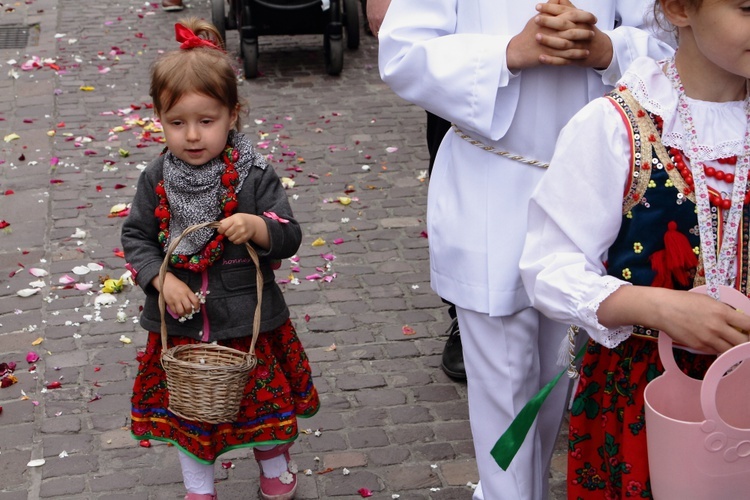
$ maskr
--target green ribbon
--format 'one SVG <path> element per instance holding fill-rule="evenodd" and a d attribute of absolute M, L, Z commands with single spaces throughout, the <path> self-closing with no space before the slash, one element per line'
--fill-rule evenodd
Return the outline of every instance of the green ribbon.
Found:
<path fill-rule="evenodd" d="M 519 413 L 508 428 L 498 440 L 495 444 L 490 453 L 500 468 L 506 471 L 510 464 L 517 453 L 537 416 L 543 403 L 563 375 L 567 372 L 567 368 L 560 372 L 557 376 L 544 386 L 535 396 L 531 398 Z M 578 353 L 575 358 L 576 361 L 581 357 L 585 351 L 585 346 Z"/>

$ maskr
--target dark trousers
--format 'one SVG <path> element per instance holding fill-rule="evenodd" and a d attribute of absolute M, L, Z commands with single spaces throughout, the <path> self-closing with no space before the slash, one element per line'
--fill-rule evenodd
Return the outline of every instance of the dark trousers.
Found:
<path fill-rule="evenodd" d="M 427 144 L 429 155 L 429 174 L 431 174 L 437 152 L 441 142 L 445 135 L 451 128 L 450 122 L 434 114 L 427 112 L 426 133 Z M 452 319 L 456 319 L 456 312 L 455 305 L 444 299 L 442 301 L 449 305 L 449 315 Z"/>

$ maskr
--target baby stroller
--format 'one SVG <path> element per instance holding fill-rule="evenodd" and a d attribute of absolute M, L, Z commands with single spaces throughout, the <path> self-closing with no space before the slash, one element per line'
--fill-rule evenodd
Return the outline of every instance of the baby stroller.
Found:
<path fill-rule="evenodd" d="M 266 35 L 324 34 L 324 57 L 327 74 L 339 75 L 343 68 L 344 44 L 344 31 L 346 35 L 346 46 L 350 49 L 358 49 L 360 40 L 358 10 L 359 0 L 288 0 L 212 0 L 212 21 L 225 40 L 226 30 L 239 29 L 240 47 L 245 78 L 254 78 L 258 76 L 258 59 L 259 55 L 258 36 Z M 225 15 L 225 6 L 228 2 L 230 10 Z M 323 3 L 329 3 L 328 9 L 323 10 Z"/>

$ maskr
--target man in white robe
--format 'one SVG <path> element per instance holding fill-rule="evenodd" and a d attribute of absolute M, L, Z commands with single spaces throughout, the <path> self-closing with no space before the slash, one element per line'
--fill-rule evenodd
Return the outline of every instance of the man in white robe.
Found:
<path fill-rule="evenodd" d="M 646 54 L 658 59 L 672 54 L 672 47 L 643 30 L 650 1 L 640 0 L 579 0 L 574 8 L 565 0 L 550 0 L 546 5 L 526 0 L 392 0 L 379 32 L 379 66 L 382 79 L 402 98 L 453 122 L 457 129 L 445 135 L 437 155 L 429 187 L 427 218 L 431 265 L 431 285 L 439 296 L 457 305 L 468 383 L 470 419 L 480 480 L 474 500 L 535 500 L 547 498 L 549 465 L 565 407 L 567 388 L 563 382 L 550 394 L 532 429 L 506 472 L 489 455 L 493 445 L 532 396 L 558 373 L 557 353 L 567 327 L 549 320 L 532 308 L 517 268 L 526 232 L 528 200 L 551 158 L 558 133 L 575 112 L 591 100 L 606 93 L 635 58 Z M 576 192 L 570 192 L 570 203 L 575 203 Z"/>

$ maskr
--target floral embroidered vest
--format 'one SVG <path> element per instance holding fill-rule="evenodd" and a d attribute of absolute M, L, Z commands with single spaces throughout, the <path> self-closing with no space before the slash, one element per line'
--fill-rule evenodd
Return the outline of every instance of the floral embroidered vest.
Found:
<path fill-rule="evenodd" d="M 607 270 L 608 274 L 636 285 L 664 287 L 685 290 L 704 284 L 700 259 L 700 243 L 694 194 L 673 163 L 664 145 L 657 125 L 659 118 L 648 113 L 636 100 L 627 88 L 621 87 L 609 93 L 607 97 L 616 107 L 629 129 L 631 145 L 631 169 L 630 182 L 625 191 L 623 201 L 623 216 L 620 230 L 608 253 Z M 738 288 L 747 295 L 748 270 L 748 255 L 745 250 L 739 259 Z M 750 213 L 746 204 L 744 206 L 738 249 L 747 248 Z M 658 331 L 636 325 L 632 334 L 653 338 L 657 337 Z M 714 227 L 723 227 L 722 212 L 713 207 Z"/>

